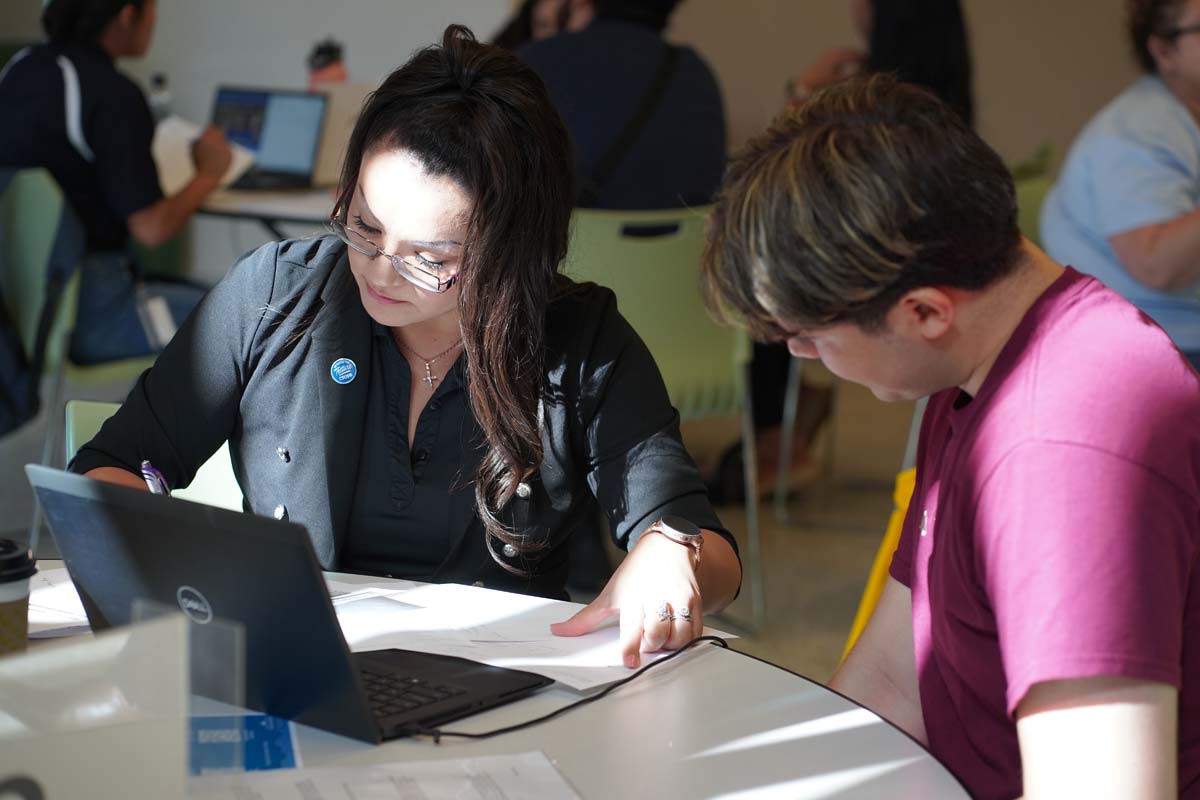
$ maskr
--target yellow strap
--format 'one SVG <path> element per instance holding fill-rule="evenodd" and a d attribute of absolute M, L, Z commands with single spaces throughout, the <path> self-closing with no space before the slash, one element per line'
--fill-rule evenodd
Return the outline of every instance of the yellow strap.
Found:
<path fill-rule="evenodd" d="M 876 554 L 865 589 L 842 656 L 843 660 L 850 651 L 867 624 L 877 604 L 887 579 L 891 560 L 900 538 L 903 524 L 914 489 L 916 472 L 914 467 L 899 473 L 896 478 L 894 494 L 894 507 L 882 542 Z"/>

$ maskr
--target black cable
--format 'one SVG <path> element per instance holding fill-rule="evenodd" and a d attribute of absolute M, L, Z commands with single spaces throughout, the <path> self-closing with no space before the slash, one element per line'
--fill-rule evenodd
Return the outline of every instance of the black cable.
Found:
<path fill-rule="evenodd" d="M 431 736 L 435 744 L 439 744 L 443 737 L 453 737 L 475 739 L 484 739 L 524 729 L 550 720 L 580 707 L 602 699 L 615 690 L 631 682 L 652 668 L 662 665 L 681 655 L 702 642 L 710 642 L 719 647 L 728 649 L 728 642 L 717 636 L 705 635 L 691 640 L 676 651 L 661 659 L 645 665 L 632 674 L 611 684 L 596 694 L 571 703 L 540 717 L 510 726 L 480 733 L 445 731 L 435 728 L 408 727 L 402 730 L 408 736 Z"/>

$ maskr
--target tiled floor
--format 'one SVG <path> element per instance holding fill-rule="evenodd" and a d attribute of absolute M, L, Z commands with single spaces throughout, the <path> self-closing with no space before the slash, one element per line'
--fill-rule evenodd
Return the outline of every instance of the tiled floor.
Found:
<path fill-rule="evenodd" d="M 770 513 L 764 514 L 761 527 L 765 594 L 765 626 L 759 631 L 744 634 L 733 646 L 824 683 L 838 664 L 873 559 L 891 509 L 891 487 L 882 485 L 838 486 L 819 481 L 793 500 L 789 523 L 781 526 Z M 744 584 L 743 593 L 727 613 L 734 621 L 750 619 L 749 590 Z M 740 534 L 744 525 L 744 510 L 721 509 L 722 519 Z M 716 618 L 710 623 L 720 629 L 724 620 Z"/>

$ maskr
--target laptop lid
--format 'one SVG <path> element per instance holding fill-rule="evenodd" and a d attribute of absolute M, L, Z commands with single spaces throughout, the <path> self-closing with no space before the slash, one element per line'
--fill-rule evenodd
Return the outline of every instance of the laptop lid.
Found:
<path fill-rule="evenodd" d="M 414 727 L 435 725 L 518 699 L 553 681 L 543 676 L 452 657 L 394 649 L 351 654 L 344 640 L 307 531 L 300 525 L 132 489 L 36 465 L 25 469 L 94 630 L 129 623 L 135 599 L 146 598 L 168 607 L 179 607 L 195 624 L 202 625 L 214 618 L 242 625 L 245 633 L 245 702 L 248 707 L 368 742 L 405 735 Z M 449 685 L 454 695 L 414 710 L 385 708 L 369 701 L 360 671 Z"/>
<path fill-rule="evenodd" d="M 320 84 L 318 90 L 328 96 L 328 107 L 314 174 L 314 185 L 318 187 L 334 186 L 338 183 L 348 143 L 367 96 L 375 89 L 374 85 L 364 82 L 333 82 Z"/>
<path fill-rule="evenodd" d="M 306 187 L 311 186 L 329 99 L 323 94 L 292 90 L 221 86 L 216 91 L 211 124 L 223 129 L 230 140 L 250 150 L 256 158 L 250 174 L 272 176 L 287 184 Z"/>

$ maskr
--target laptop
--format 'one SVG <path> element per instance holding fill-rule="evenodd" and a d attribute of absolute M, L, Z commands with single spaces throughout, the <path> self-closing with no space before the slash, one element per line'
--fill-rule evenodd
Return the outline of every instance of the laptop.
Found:
<path fill-rule="evenodd" d="M 376 88 L 373 84 L 362 82 L 332 82 L 319 84 L 318 90 L 328 97 L 328 107 L 314 174 L 314 185 L 318 187 L 335 186 L 339 182 L 346 150 L 354 128 L 367 97 Z"/>
<path fill-rule="evenodd" d="M 254 165 L 231 186 L 236 189 L 302 189 L 312 187 L 317 157 L 329 99 L 323 94 L 292 90 L 268 89 L 221 86 L 216 90 L 211 124 L 223 129 L 229 140 L 246 148 L 254 154 Z"/>
<path fill-rule="evenodd" d="M 344 639 L 308 535 L 303 526 L 122 487 L 34 464 L 25 469 L 94 631 L 130 623 L 133 602 L 142 597 L 171 608 L 178 606 L 196 626 L 215 619 L 241 624 L 245 635 L 245 703 L 250 708 L 367 742 L 398 738 L 523 697 L 553 682 L 544 676 L 486 665 L 469 660 L 396 649 L 351 653 Z"/>

